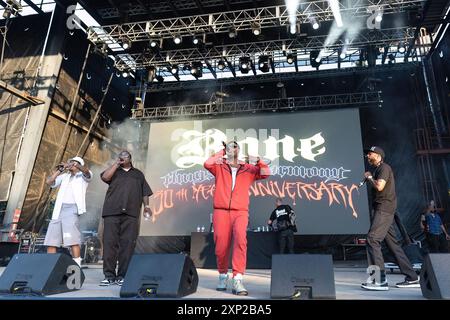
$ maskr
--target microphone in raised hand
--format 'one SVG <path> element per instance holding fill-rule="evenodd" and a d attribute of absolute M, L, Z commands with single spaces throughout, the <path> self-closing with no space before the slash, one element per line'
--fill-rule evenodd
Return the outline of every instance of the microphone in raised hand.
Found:
<path fill-rule="evenodd" d="M 362 187 L 372 176 L 371 172 L 365 172 L 364 175 L 363 181 L 362 179 L 358 186 L 358 188 Z"/>
<path fill-rule="evenodd" d="M 360 188 L 367 182 L 368 178 L 366 177 L 364 177 L 358 185 L 358 188 Z"/>

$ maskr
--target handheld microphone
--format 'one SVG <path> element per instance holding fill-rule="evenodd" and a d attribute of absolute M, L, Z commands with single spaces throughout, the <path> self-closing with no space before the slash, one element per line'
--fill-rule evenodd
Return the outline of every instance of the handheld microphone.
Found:
<path fill-rule="evenodd" d="M 367 181 L 369 179 L 366 177 L 362 180 L 361 180 L 360 184 L 359 182 L 358 188 L 362 187 Z"/>

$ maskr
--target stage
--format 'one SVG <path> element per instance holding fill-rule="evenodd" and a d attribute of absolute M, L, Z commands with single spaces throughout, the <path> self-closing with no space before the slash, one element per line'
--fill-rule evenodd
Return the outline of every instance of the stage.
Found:
<path fill-rule="evenodd" d="M 366 269 L 366 261 L 334 261 L 334 274 L 337 300 L 424 300 L 420 288 L 396 288 L 395 283 L 402 281 L 405 277 L 398 273 L 394 273 L 388 272 L 387 276 L 390 286 L 389 291 L 382 292 L 372 291 L 367 291 L 360 288 L 360 284 L 367 278 Z M 215 287 L 217 283 L 217 271 L 213 269 L 203 269 L 197 268 L 199 279 L 199 284 L 196 293 L 182 298 L 183 299 L 210 299 L 214 300 L 233 299 L 270 299 L 270 290 L 271 270 L 267 269 L 248 269 L 245 278 L 245 285 L 250 294 L 245 297 L 233 295 L 230 290 L 223 292 L 216 291 Z M 101 264 L 90 264 L 83 266 L 83 271 L 86 277 L 85 281 L 81 289 L 77 291 L 47 296 L 48 299 L 120 299 L 120 287 L 116 285 L 105 287 L 99 286 L 99 282 L 103 279 L 102 268 Z M 0 276 L 6 268 L 0 267 Z M 27 299 L 27 297 L 20 296 L 20 299 Z"/>

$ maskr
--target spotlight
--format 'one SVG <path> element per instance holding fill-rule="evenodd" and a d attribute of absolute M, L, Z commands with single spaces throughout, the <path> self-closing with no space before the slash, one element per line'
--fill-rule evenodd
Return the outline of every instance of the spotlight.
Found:
<path fill-rule="evenodd" d="M 129 74 L 129 71 L 125 70 L 122 72 L 122 77 L 127 78 Z"/>
<path fill-rule="evenodd" d="M 287 56 L 287 63 L 289 64 L 293 64 L 295 62 L 295 58 L 296 58 L 294 54 L 293 53 L 289 53 Z"/>
<path fill-rule="evenodd" d="M 300 28 L 300 24 L 290 24 L 288 27 L 290 34 L 295 35 L 293 34 L 299 33 L 299 34 L 301 33 Z"/>
<path fill-rule="evenodd" d="M 182 41 L 182 39 L 180 35 L 176 35 L 173 40 L 176 45 L 177 43 L 177 45 L 181 43 Z"/>
<path fill-rule="evenodd" d="M 162 75 L 158 75 L 154 78 L 159 82 L 157 83 L 163 83 L 164 81 L 164 77 L 160 76 Z"/>
<path fill-rule="evenodd" d="M 175 75 L 176 74 L 178 74 L 179 70 L 179 69 L 178 65 L 172 65 L 170 69 L 170 72 Z"/>
<path fill-rule="evenodd" d="M 193 44 L 196 45 L 200 44 L 201 40 L 196 36 L 194 36 L 192 40 Z"/>
<path fill-rule="evenodd" d="M 203 64 L 200 62 L 193 62 L 191 66 L 191 70 L 190 71 L 193 76 L 197 79 L 201 77 L 202 77 L 202 72 Z"/>
<path fill-rule="evenodd" d="M 398 52 L 403 53 L 406 51 L 405 45 L 402 43 L 400 43 L 398 47 Z"/>
<path fill-rule="evenodd" d="M 229 38 L 233 38 L 237 37 L 237 32 L 235 27 L 233 26 L 231 26 L 228 31 L 228 34 Z"/>
<path fill-rule="evenodd" d="M 10 18 L 11 15 L 15 16 L 19 15 L 17 14 L 22 11 L 22 7 L 21 3 L 15 0 L 6 0 L 6 6 L 4 10 L 3 17 L 6 19 Z"/>
<path fill-rule="evenodd" d="M 312 67 L 317 69 L 318 70 L 321 63 L 320 51 L 316 50 L 310 52 L 310 63 Z"/>
<path fill-rule="evenodd" d="M 5 9 L 3 13 L 3 17 L 4 19 L 8 19 L 11 15 L 11 9 L 10 11 L 7 7 L 7 9 Z"/>
<path fill-rule="evenodd" d="M 126 50 L 130 48 L 131 47 L 131 43 L 130 39 L 126 38 L 128 37 L 123 37 L 121 40 L 123 49 Z"/>
<path fill-rule="evenodd" d="M 382 20 L 383 13 L 381 9 L 378 9 L 377 12 L 375 19 L 376 22 L 381 22 Z"/>
<path fill-rule="evenodd" d="M 158 42 L 155 40 L 151 40 L 150 43 L 150 47 L 155 48 L 158 46 Z"/>
<path fill-rule="evenodd" d="M 240 58 L 239 59 L 239 70 L 240 70 L 242 74 L 247 74 L 251 68 L 251 61 L 249 57 L 242 57 Z"/>
<path fill-rule="evenodd" d="M 258 60 L 259 70 L 265 73 L 269 72 L 270 71 L 270 67 L 269 63 L 270 57 L 266 55 L 261 55 Z"/>
<path fill-rule="evenodd" d="M 152 81 L 155 79 L 156 75 L 156 68 L 154 66 L 150 66 L 147 68 L 148 74 L 147 79 L 148 83 L 154 82 Z"/>
<path fill-rule="evenodd" d="M 310 22 L 314 30 L 315 30 L 319 29 L 320 25 L 316 18 L 315 17 L 311 17 L 310 20 Z"/>
<path fill-rule="evenodd" d="M 251 28 L 254 35 L 257 36 L 261 34 L 261 25 L 257 22 L 252 22 L 251 24 Z"/>
<path fill-rule="evenodd" d="M 346 51 L 342 50 L 339 57 L 342 59 L 345 59 L 346 57 Z"/>
<path fill-rule="evenodd" d="M 219 60 L 217 64 L 218 69 L 220 70 L 224 70 L 226 66 L 225 61 L 223 60 Z"/>

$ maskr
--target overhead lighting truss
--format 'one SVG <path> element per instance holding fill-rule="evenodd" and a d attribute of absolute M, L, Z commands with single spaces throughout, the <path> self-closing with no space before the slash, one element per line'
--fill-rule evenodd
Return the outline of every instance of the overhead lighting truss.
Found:
<path fill-rule="evenodd" d="M 278 27 L 282 25 L 289 25 L 289 13 L 285 5 L 275 6 L 241 10 L 172 18 L 145 21 L 111 25 L 100 27 L 106 35 L 115 38 L 126 35 L 132 41 L 148 41 L 156 35 L 161 38 L 173 38 L 174 34 L 181 32 L 180 36 L 188 36 L 193 34 L 213 32 L 218 33 L 228 33 L 231 26 L 238 32 L 242 30 L 251 30 L 253 22 L 258 21 L 262 29 L 270 27 Z M 340 12 L 348 18 L 367 17 L 372 14 L 367 7 L 383 5 L 383 15 L 402 12 L 421 7 L 426 0 L 348 0 L 340 4 Z M 297 9 L 297 22 L 302 23 L 308 23 L 312 14 L 318 22 L 334 20 L 333 12 L 327 1 L 312 1 L 302 4 L 301 10 Z M 136 6 L 131 7 L 128 15 L 146 14 L 147 9 Z M 92 41 L 96 36 L 96 28 L 93 28 L 88 38 Z M 108 18 L 114 17 L 110 14 L 103 17 Z"/>
<path fill-rule="evenodd" d="M 116 54 L 120 58 L 116 66 L 120 70 L 127 68 L 132 64 L 132 67 L 138 69 L 150 66 L 163 67 L 169 62 L 173 64 L 188 64 L 193 61 L 201 61 L 206 59 L 217 62 L 225 57 L 230 61 L 235 61 L 240 57 L 245 55 L 252 56 L 266 52 L 271 54 L 276 62 L 285 59 L 283 50 L 291 51 L 296 50 L 299 57 L 297 61 L 308 61 L 309 57 L 301 58 L 302 53 L 307 54 L 312 50 L 319 50 L 325 47 L 326 36 L 314 36 L 306 38 L 300 38 L 244 43 L 225 45 L 218 45 L 208 48 L 201 49 L 195 48 L 183 49 L 166 51 L 161 50 L 159 55 L 152 55 L 147 52 L 139 53 Z M 348 51 L 366 46 L 370 44 L 382 47 L 396 45 L 401 41 L 409 40 L 414 38 L 414 29 L 409 27 L 401 28 L 376 30 L 378 31 L 364 30 L 359 33 L 355 39 L 350 42 Z M 338 50 L 344 44 L 338 41 L 335 44 L 326 46 L 328 50 Z M 415 58 L 413 53 L 410 58 Z"/>
<path fill-rule="evenodd" d="M 202 104 L 178 106 L 156 107 L 141 109 L 132 109 L 132 119 L 149 120 L 167 120 L 180 117 L 185 118 L 191 116 L 193 117 L 223 114 L 239 114 L 252 113 L 268 111 L 293 111 L 314 108 L 347 107 L 365 107 L 374 106 L 379 107 L 382 103 L 381 91 L 373 91 L 371 92 L 341 94 L 299 97 L 294 97 L 283 99 L 273 99 L 231 102 Z"/>

